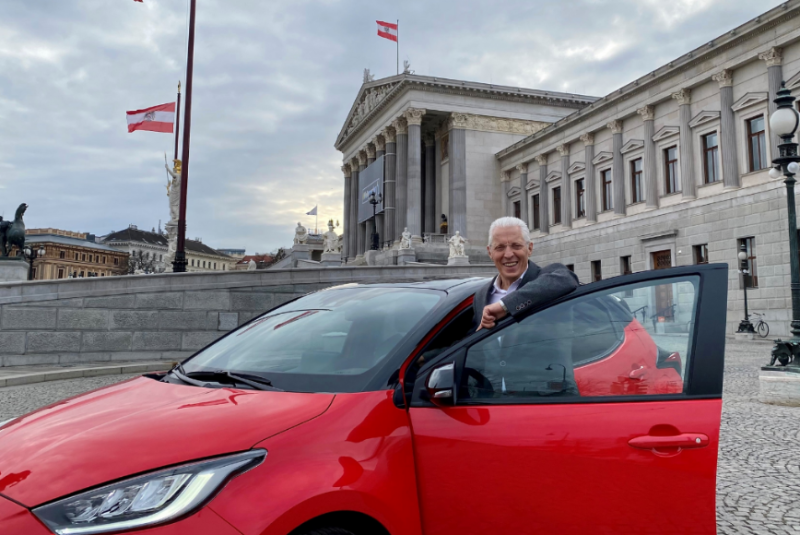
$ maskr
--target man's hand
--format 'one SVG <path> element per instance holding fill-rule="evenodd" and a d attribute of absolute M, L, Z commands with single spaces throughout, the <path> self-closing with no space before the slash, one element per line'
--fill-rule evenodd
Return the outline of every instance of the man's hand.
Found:
<path fill-rule="evenodd" d="M 507 313 L 501 304 L 499 302 L 486 306 L 483 310 L 480 326 L 477 330 L 479 330 L 483 328 L 490 329 L 494 327 L 495 323 L 507 315 Z"/>

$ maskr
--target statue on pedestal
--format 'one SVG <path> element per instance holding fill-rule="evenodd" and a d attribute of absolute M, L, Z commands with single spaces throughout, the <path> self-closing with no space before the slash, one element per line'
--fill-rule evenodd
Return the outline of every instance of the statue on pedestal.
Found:
<path fill-rule="evenodd" d="M 256 262 L 252 259 L 250 259 L 248 263 L 247 271 L 252 271 L 257 269 L 257 265 Z"/>
<path fill-rule="evenodd" d="M 0 216 L 0 256 L 4 257 L 8 256 L 13 246 L 17 246 L 17 256 L 24 257 L 25 235 L 25 225 L 23 219 L 24 214 L 27 209 L 28 205 L 22 202 L 17 209 L 15 214 L 15 218 L 13 222 L 5 221 Z"/>
<path fill-rule="evenodd" d="M 307 244 L 308 234 L 307 230 L 299 221 L 295 230 L 294 245 L 302 244 Z"/>
<path fill-rule="evenodd" d="M 465 254 L 464 247 L 467 241 L 460 235 L 460 231 L 456 231 L 456 232 L 448 241 L 450 249 L 450 253 L 449 258 L 466 256 Z"/>
<path fill-rule="evenodd" d="M 174 166 L 171 170 L 165 162 L 165 167 L 171 179 L 166 186 L 169 201 L 170 215 L 170 220 L 164 225 L 167 232 L 168 250 L 164 258 L 165 272 L 172 272 L 172 265 L 175 259 L 177 248 L 177 231 L 180 214 L 180 194 L 182 185 L 181 176 L 181 161 L 177 159 L 173 160 Z"/>
<path fill-rule="evenodd" d="M 411 249 L 411 233 L 409 232 L 407 227 L 405 227 L 403 232 L 401 235 L 400 245 L 400 249 Z"/>
<path fill-rule="evenodd" d="M 441 221 L 439 227 L 440 231 L 440 234 L 442 234 L 446 235 L 448 231 L 448 222 L 447 218 L 445 214 L 441 214 Z"/>
<path fill-rule="evenodd" d="M 323 235 L 324 241 L 324 248 L 323 253 L 334 253 L 339 252 L 339 237 L 334 230 L 333 220 L 328 221 L 328 231 Z"/>

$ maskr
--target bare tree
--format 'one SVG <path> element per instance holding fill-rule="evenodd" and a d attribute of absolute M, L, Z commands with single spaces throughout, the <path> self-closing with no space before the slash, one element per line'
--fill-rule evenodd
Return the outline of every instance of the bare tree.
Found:
<path fill-rule="evenodd" d="M 157 262 L 154 254 L 146 253 L 140 250 L 138 251 L 132 251 L 128 258 L 128 274 L 133 274 L 140 270 L 145 273 L 155 273 L 157 270 Z"/>

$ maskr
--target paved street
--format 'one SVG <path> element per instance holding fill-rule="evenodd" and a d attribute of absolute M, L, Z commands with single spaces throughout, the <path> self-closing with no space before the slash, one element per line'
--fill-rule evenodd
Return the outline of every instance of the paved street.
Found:
<path fill-rule="evenodd" d="M 717 510 L 719 535 L 785 534 L 800 535 L 800 460 L 797 456 L 797 446 L 800 442 L 800 408 L 787 408 L 763 405 L 758 402 L 758 366 L 768 360 L 770 345 L 765 343 L 737 344 L 729 339 L 727 352 L 721 448 L 719 466 Z M 4 388 L 0 389 L 0 421 L 32 410 L 46 404 L 131 377 L 128 375 L 78 379 Z"/>

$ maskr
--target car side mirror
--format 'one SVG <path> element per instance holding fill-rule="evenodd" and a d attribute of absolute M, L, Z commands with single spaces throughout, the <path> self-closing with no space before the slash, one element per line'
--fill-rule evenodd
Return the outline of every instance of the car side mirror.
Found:
<path fill-rule="evenodd" d="M 426 389 L 430 399 L 435 404 L 441 406 L 450 406 L 455 405 L 456 401 L 455 374 L 455 362 L 440 365 L 432 370 L 426 382 Z"/>

